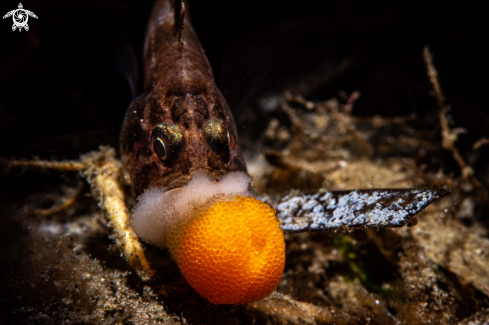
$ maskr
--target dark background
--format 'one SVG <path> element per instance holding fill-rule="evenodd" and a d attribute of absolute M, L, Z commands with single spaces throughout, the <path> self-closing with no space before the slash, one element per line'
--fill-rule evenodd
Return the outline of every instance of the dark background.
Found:
<path fill-rule="evenodd" d="M 342 101 L 337 93 L 359 90 L 362 96 L 355 104 L 352 115 L 364 117 L 380 116 L 395 117 L 414 116 L 420 129 L 430 129 L 439 135 L 437 110 L 422 58 L 422 48 L 427 45 L 431 49 L 450 111 L 452 126 L 466 128 L 467 132 L 459 137 L 457 146 L 485 187 L 489 188 L 489 146 L 473 151 L 472 146 L 481 137 L 489 137 L 489 117 L 486 74 L 487 46 L 487 12 L 484 8 L 458 1 L 382 1 L 344 0 L 338 1 L 238 0 L 190 1 L 190 10 L 194 27 L 214 69 L 217 81 L 230 96 L 243 140 L 258 135 L 272 116 L 281 114 L 269 104 L 286 89 L 314 101 L 326 100 L 335 97 Z M 118 148 L 118 136 L 126 109 L 132 98 L 126 81 L 116 64 L 116 52 L 127 45 L 133 48 L 140 63 L 146 24 L 153 1 L 23 1 L 24 8 L 33 11 L 40 19 L 29 18 L 30 31 L 12 32 L 12 18 L 0 20 L 0 225 L 3 232 L 0 237 L 0 272 L 3 309 L 9 312 L 26 302 L 18 297 L 29 292 L 29 299 L 40 300 L 32 295 L 27 275 L 37 274 L 36 265 L 21 257 L 24 250 L 35 245 L 21 219 L 31 217 L 28 213 L 29 204 L 49 209 L 61 197 L 66 197 L 62 185 L 79 186 L 79 177 L 73 173 L 27 171 L 6 173 L 2 169 L 2 158 L 74 159 L 103 144 Z M 434 155 L 432 171 L 441 169 L 449 175 L 460 171 L 451 154 L 438 149 L 441 142 L 439 138 L 434 141 Z M 105 260 L 110 241 L 106 233 L 94 241 L 99 246 L 89 251 Z M 18 7 L 18 1 L 0 1 L 0 16 Z M 95 203 L 90 197 L 83 197 L 80 207 L 93 212 Z M 487 224 L 487 201 L 480 210 Z M 59 297 L 46 290 L 46 301 Z M 113 259 L 127 267 L 116 251 Z M 54 260 L 60 258 L 48 249 L 47 254 Z M 250 78 L 243 77 L 242 71 L 249 71 Z M 28 219 L 37 227 L 38 219 Z M 34 248 L 44 252 L 44 246 Z"/>
<path fill-rule="evenodd" d="M 447 100 L 451 104 L 454 126 L 466 127 L 468 131 L 457 143 L 464 154 L 479 137 L 488 136 L 489 120 L 484 69 L 487 57 L 485 11 L 476 5 L 458 1 L 304 1 L 263 0 L 255 1 L 217 0 L 213 1 L 190 1 L 191 19 L 215 72 L 218 82 L 230 80 L 229 73 L 221 69 L 223 62 L 239 61 L 240 55 L 249 58 L 244 70 L 268 76 L 261 79 L 252 97 L 254 112 L 251 121 L 259 120 L 258 127 L 266 125 L 266 119 L 260 119 L 260 100 L 275 96 L 286 88 L 316 101 L 337 97 L 340 90 L 350 93 L 357 88 L 362 96 L 354 107 L 353 114 L 361 116 L 404 116 L 415 114 L 421 118 L 436 109 L 421 56 L 423 46 L 430 46 Z M 29 18 L 30 31 L 13 32 L 11 17 L 0 21 L 1 50 L 0 59 L 0 157 L 76 158 L 80 154 L 106 144 L 117 147 L 118 135 L 125 111 L 132 98 L 126 81 L 115 65 L 116 51 L 126 45 L 132 47 L 140 61 L 147 18 L 152 5 L 152 1 L 95 1 L 71 2 L 52 0 L 48 1 L 23 1 L 24 8 L 35 12 L 40 19 Z M 2 15 L 18 6 L 18 1 L 1 1 Z M 246 123 L 246 117 L 237 116 L 238 122 Z M 346 61 L 347 69 L 338 69 Z M 246 136 L 246 130 L 241 129 L 242 136 Z"/>

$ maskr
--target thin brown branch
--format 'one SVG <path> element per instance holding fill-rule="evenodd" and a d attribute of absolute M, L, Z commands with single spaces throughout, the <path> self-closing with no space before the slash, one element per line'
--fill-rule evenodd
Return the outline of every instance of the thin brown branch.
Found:
<path fill-rule="evenodd" d="M 447 108 L 444 103 L 444 98 L 438 78 L 438 74 L 433 64 L 432 55 L 427 47 L 424 47 L 423 54 L 428 76 L 432 85 L 439 110 L 439 117 L 441 129 L 442 141 L 442 146 L 451 152 L 453 157 L 459 166 L 463 177 L 465 178 L 469 178 L 473 177 L 473 171 L 471 167 L 466 164 L 455 145 L 458 135 L 464 131 L 460 128 L 454 129 L 450 129 L 447 113 Z"/>
<path fill-rule="evenodd" d="M 489 139 L 487 138 L 482 138 L 480 139 L 476 142 L 474 144 L 472 148 L 475 150 L 480 148 L 481 147 L 485 145 L 489 145 Z"/>
<path fill-rule="evenodd" d="M 58 213 L 68 208 L 74 204 L 79 198 L 82 191 L 83 186 L 80 186 L 72 196 L 66 199 L 60 204 L 48 209 L 36 209 L 34 212 L 37 216 L 42 217 L 48 216 L 53 214 Z"/>
<path fill-rule="evenodd" d="M 352 94 L 348 95 L 343 91 L 341 91 L 340 90 L 339 95 L 342 99 L 346 101 L 346 104 L 343 106 L 342 111 L 351 115 L 352 109 L 355 103 L 360 97 L 360 92 L 358 91 L 354 91 Z"/>

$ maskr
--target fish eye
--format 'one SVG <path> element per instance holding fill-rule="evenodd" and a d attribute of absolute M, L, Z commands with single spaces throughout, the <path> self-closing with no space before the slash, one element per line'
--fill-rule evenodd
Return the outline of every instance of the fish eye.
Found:
<path fill-rule="evenodd" d="M 226 127 L 221 119 L 215 119 L 217 120 L 210 121 L 204 129 L 204 135 L 211 150 L 221 156 L 224 161 L 228 161 L 230 157 L 230 151 L 235 145 L 235 140 L 234 136 Z"/>
<path fill-rule="evenodd" d="M 153 151 L 163 165 L 167 167 L 171 167 L 179 158 L 181 153 L 184 148 L 185 144 L 185 136 L 179 126 L 174 124 L 168 123 L 163 123 L 155 127 L 152 134 L 151 142 L 153 147 Z"/>
<path fill-rule="evenodd" d="M 168 140 L 163 132 L 159 131 L 161 130 L 156 129 L 153 133 L 152 140 L 153 145 L 153 149 L 155 153 L 162 162 L 164 162 L 167 158 L 168 151 L 167 148 L 169 147 Z"/>
<path fill-rule="evenodd" d="M 235 146 L 235 138 L 233 134 L 228 129 L 227 134 L 227 136 L 230 150 L 233 150 Z"/>

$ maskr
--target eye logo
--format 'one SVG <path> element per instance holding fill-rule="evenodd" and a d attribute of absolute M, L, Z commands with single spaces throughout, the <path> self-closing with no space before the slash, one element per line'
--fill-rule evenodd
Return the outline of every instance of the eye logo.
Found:
<path fill-rule="evenodd" d="M 12 16 L 13 20 L 12 30 L 14 31 L 18 28 L 19 32 L 24 28 L 27 32 L 29 29 L 29 27 L 27 23 L 28 21 L 28 17 L 30 16 L 37 19 L 39 17 L 31 11 L 23 9 L 23 5 L 19 2 L 18 9 L 17 9 L 10 11 L 3 16 L 3 19 L 7 18 L 11 16 Z"/>

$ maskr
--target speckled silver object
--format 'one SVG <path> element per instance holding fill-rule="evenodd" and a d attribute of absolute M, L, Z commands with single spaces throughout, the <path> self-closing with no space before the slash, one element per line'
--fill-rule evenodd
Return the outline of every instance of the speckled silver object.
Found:
<path fill-rule="evenodd" d="M 415 224 L 415 216 L 432 202 L 452 191 L 447 188 L 416 188 L 414 189 L 380 189 L 341 191 L 330 192 L 323 190 L 313 193 L 304 193 L 293 191 L 286 195 L 273 197 L 265 196 L 259 198 L 275 207 L 277 215 L 281 222 L 281 227 L 285 233 L 312 231 L 335 230 L 350 230 L 358 228 L 370 228 L 401 227 L 409 223 Z"/>

